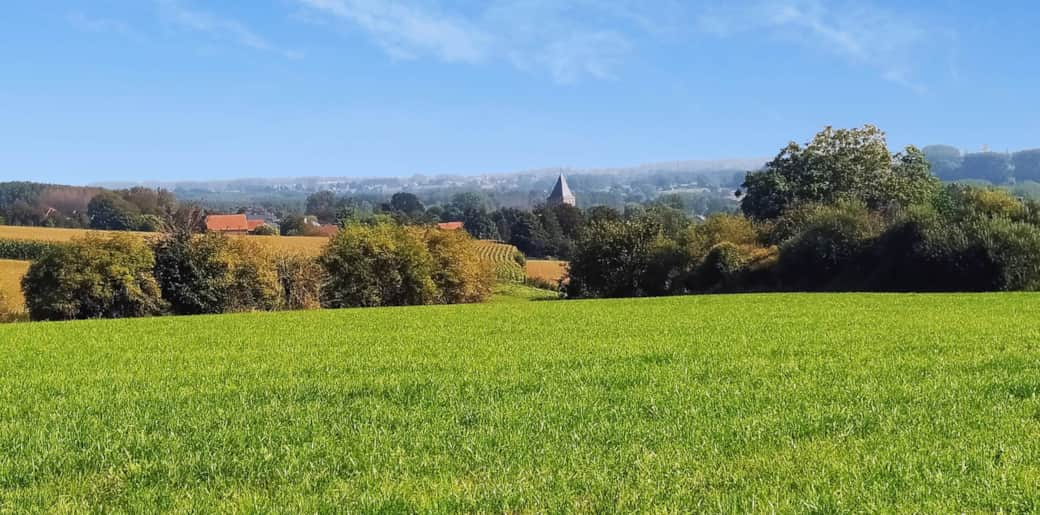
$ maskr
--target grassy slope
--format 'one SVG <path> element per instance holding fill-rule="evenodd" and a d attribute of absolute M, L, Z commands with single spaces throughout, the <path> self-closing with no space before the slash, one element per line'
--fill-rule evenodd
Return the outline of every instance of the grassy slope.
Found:
<path fill-rule="evenodd" d="M 359 509 L 595 511 L 650 509 L 757 511 L 775 510 L 1016 511 L 1040 508 L 1040 295 L 1007 294 L 926 296 L 844 295 L 761 295 L 381 309 L 0 326 L 0 506 L 21 508 L 168 508 L 228 511 L 235 507 L 312 511 L 322 505 Z"/>

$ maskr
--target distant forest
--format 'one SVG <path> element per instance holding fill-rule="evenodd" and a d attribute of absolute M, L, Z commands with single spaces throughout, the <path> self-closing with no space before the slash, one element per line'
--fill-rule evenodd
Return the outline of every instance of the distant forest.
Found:
<path fill-rule="evenodd" d="M 0 183 L 0 224 L 131 230 L 153 230 L 181 204 L 192 203 L 214 213 L 246 212 L 271 220 L 322 214 L 312 211 L 315 194 L 320 192 L 366 210 L 376 211 L 396 193 L 410 193 L 426 206 L 449 210 L 462 193 L 471 203 L 476 197 L 487 212 L 505 208 L 533 211 L 543 203 L 559 170 L 537 172 L 474 176 L 423 176 L 379 178 L 332 178 L 250 179 L 124 187 L 85 187 L 19 182 Z M 631 207 L 662 201 L 681 208 L 689 217 L 737 211 L 740 203 L 734 193 L 759 161 L 747 160 L 740 162 L 687 162 L 603 171 L 575 171 L 566 175 L 582 209 L 601 205 L 621 211 Z M 934 174 L 942 181 L 1001 186 L 1020 198 L 1040 199 L 1040 148 L 1012 152 L 983 152 L 965 153 L 949 145 L 932 145 L 922 148 Z"/>

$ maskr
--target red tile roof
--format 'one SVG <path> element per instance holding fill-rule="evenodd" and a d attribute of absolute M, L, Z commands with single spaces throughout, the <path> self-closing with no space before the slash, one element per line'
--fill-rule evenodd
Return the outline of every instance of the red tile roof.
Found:
<path fill-rule="evenodd" d="M 439 229 L 446 230 L 459 230 L 464 228 L 464 222 L 447 222 L 445 223 L 438 223 L 437 226 Z"/>
<path fill-rule="evenodd" d="M 266 225 L 266 222 L 263 220 L 247 220 L 248 231 L 249 230 L 251 231 L 261 226 Z"/>
<path fill-rule="evenodd" d="M 336 235 L 339 231 L 339 227 L 334 224 L 322 224 L 318 229 L 318 234 L 322 236 L 327 236 L 331 237 Z"/>
<path fill-rule="evenodd" d="M 246 231 L 250 230 L 249 223 L 245 214 L 238 214 L 236 215 L 210 215 L 206 217 L 206 227 L 208 231 L 226 232 L 241 231 Z"/>

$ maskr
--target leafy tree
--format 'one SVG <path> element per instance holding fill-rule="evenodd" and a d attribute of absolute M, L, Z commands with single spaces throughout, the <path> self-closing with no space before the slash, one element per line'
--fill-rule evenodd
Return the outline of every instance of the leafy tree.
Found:
<path fill-rule="evenodd" d="M 691 256 L 699 259 L 707 255 L 712 248 L 723 243 L 728 243 L 734 245 L 757 245 L 759 238 L 759 234 L 752 221 L 743 216 L 727 214 L 716 214 L 706 218 L 704 222 L 691 226 L 685 239 Z"/>
<path fill-rule="evenodd" d="M 622 214 L 614 208 L 607 206 L 595 206 L 586 210 L 584 214 L 585 223 L 608 222 L 620 221 L 622 218 Z"/>
<path fill-rule="evenodd" d="M 571 297 L 629 297 L 666 294 L 675 291 L 671 288 L 682 283 L 681 275 L 686 269 L 688 264 L 681 261 L 674 262 L 670 259 L 677 256 L 676 250 L 667 239 L 661 237 L 661 230 L 656 224 L 632 220 L 619 221 L 594 222 L 587 227 L 577 244 L 570 266 L 567 294 Z"/>
<path fill-rule="evenodd" d="M 263 247 L 241 238 L 231 238 L 219 233 L 193 234 L 187 231 L 177 231 L 166 235 L 155 242 L 155 275 L 162 289 L 162 295 L 175 314 L 186 315 L 275 309 L 278 305 L 282 294 L 276 267 Z"/>
<path fill-rule="evenodd" d="M 318 260 L 329 279 L 323 291 L 323 306 L 332 308 L 430 304 L 436 302 L 439 292 L 433 279 L 434 261 L 418 228 L 383 223 L 372 226 L 354 224 L 346 226 L 332 239 Z"/>
<path fill-rule="evenodd" d="M 550 246 L 549 237 L 538 218 L 533 213 L 521 211 L 513 214 L 515 218 L 509 228 L 510 236 L 509 243 L 515 246 L 526 256 L 537 257 L 545 257 Z"/>
<path fill-rule="evenodd" d="M 884 133 L 874 126 L 867 125 L 858 129 L 835 129 L 828 127 L 803 147 L 793 142 L 781 151 L 762 171 L 749 173 L 744 184 L 745 193 L 741 206 L 744 213 L 754 219 L 775 219 L 792 206 L 805 203 L 832 203 L 844 200 L 862 202 L 872 209 L 898 206 L 930 194 L 938 188 L 935 178 L 929 174 L 927 162 L 918 149 L 908 146 L 903 153 L 894 156 L 889 153 Z"/>
<path fill-rule="evenodd" d="M 462 231 L 450 231 L 430 230 L 425 233 L 426 242 L 434 263 L 432 278 L 438 289 L 437 302 L 447 304 L 482 302 L 490 297 L 496 280 L 495 271 L 491 262 L 482 258 L 473 239 Z"/>
<path fill-rule="evenodd" d="M 97 318 L 115 318 L 149 316 L 161 313 L 163 305 L 158 284 L 152 274 L 154 256 L 146 244 L 138 238 L 127 235 L 118 235 L 106 238 L 94 235 L 89 235 L 65 245 L 54 247 L 31 265 L 22 283 L 28 310 L 33 320 L 63 320 Z"/>
<path fill-rule="evenodd" d="M 394 213 L 400 213 L 411 216 L 421 215 L 425 211 L 425 207 L 415 194 L 404 192 L 399 192 L 394 194 L 391 198 L 388 211 Z"/>
<path fill-rule="evenodd" d="M 104 192 L 95 196 L 88 204 L 88 215 L 91 228 L 102 230 L 137 230 L 140 225 L 138 208 L 112 192 Z"/>
<path fill-rule="evenodd" d="M 465 231 L 472 235 L 474 238 L 486 240 L 498 240 L 501 238 L 497 226 L 491 216 L 482 208 L 469 208 L 464 213 L 463 219 Z"/>
<path fill-rule="evenodd" d="M 330 191 L 319 191 L 308 196 L 306 202 L 306 214 L 315 216 L 322 223 L 333 223 L 337 221 L 338 201 L 334 192 Z"/>
<path fill-rule="evenodd" d="M 781 245 L 777 272 L 787 288 L 815 290 L 853 288 L 867 275 L 867 269 L 870 265 L 868 252 L 884 228 L 882 220 L 863 205 L 855 202 L 844 202 L 832 205 L 807 205 L 802 208 L 805 214 L 799 225 L 797 233 Z"/>
<path fill-rule="evenodd" d="M 1012 156 L 1012 160 L 1014 167 L 1014 175 L 1016 182 L 1033 181 L 1040 182 L 1040 149 L 1030 149 L 1014 153 Z"/>
<path fill-rule="evenodd" d="M 279 224 L 281 235 L 286 236 L 300 236 L 305 235 L 307 228 L 305 217 L 301 215 L 289 215 L 282 218 Z"/>

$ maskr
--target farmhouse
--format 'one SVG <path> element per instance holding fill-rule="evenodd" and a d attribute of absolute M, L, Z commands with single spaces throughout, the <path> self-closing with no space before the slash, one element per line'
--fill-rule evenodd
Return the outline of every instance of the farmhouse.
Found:
<path fill-rule="evenodd" d="M 245 214 L 238 214 L 234 215 L 207 215 L 205 222 L 207 231 L 212 232 L 220 232 L 228 234 L 246 234 L 256 226 L 250 228 L 250 223 Z M 263 221 L 259 221 L 258 225 L 262 225 Z"/>
<path fill-rule="evenodd" d="M 437 227 L 442 230 L 460 230 L 464 228 L 464 223 L 459 221 L 454 222 L 450 222 L 438 223 Z"/>
<path fill-rule="evenodd" d="M 576 206 L 576 198 L 570 189 L 568 184 L 563 174 L 560 174 L 556 183 L 546 202 L 547 205 L 551 207 L 562 205 L 564 204 L 572 206 Z"/>

